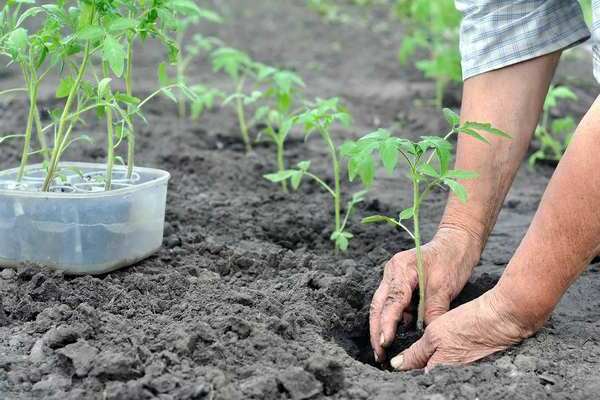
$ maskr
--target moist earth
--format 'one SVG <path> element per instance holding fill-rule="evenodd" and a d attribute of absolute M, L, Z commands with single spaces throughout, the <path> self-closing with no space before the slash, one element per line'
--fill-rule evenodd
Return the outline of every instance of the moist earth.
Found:
<path fill-rule="evenodd" d="M 33 264 L 0 271 L 0 399 L 433 399 L 587 399 L 597 397 L 600 387 L 599 357 L 600 299 L 599 267 L 595 263 L 573 284 L 541 332 L 518 346 L 465 367 L 439 367 L 426 374 L 420 372 L 398 373 L 375 366 L 368 338 L 368 305 L 381 276 L 383 265 L 396 252 L 410 248 L 409 238 L 388 226 L 361 226 L 359 218 L 376 213 L 393 213 L 405 206 L 411 197 L 406 178 L 382 176 L 350 222 L 355 236 L 347 253 L 334 254 L 330 240 L 332 213 L 331 199 L 318 186 L 305 181 L 298 192 L 285 194 L 261 177 L 275 168 L 273 147 L 259 143 L 252 154 L 244 155 L 233 111 L 216 107 L 196 122 L 178 120 L 174 103 L 160 98 L 147 108 L 148 124 L 139 125 L 138 164 L 171 171 L 164 244 L 158 253 L 135 265 L 107 275 L 72 277 Z M 297 71 L 306 79 L 308 96 L 341 96 L 356 118 L 352 131 L 334 131 L 338 143 L 381 126 L 392 126 L 399 135 L 441 134 L 446 128 L 439 112 L 430 105 L 435 87 L 411 66 L 400 67 L 395 55 L 404 31 L 383 9 L 348 8 L 352 22 L 345 24 L 326 23 L 299 0 L 228 0 L 214 3 L 227 22 L 217 27 L 206 24 L 201 29 L 249 52 L 256 60 Z M 530 170 L 524 164 L 509 195 L 477 269 L 456 304 L 475 298 L 495 284 L 527 228 L 553 170 L 549 165 Z M 562 63 L 556 82 L 571 84 L 581 100 L 560 110 L 581 117 L 595 96 L 588 54 L 571 52 Z M 304 143 L 301 133 L 293 134 L 286 153 L 290 164 L 309 158 L 315 171 L 330 181 L 328 158 L 317 136 Z M 160 59 L 159 46 L 146 45 L 137 52 L 136 88 L 139 93 L 150 93 L 155 84 L 155 62 Z M 0 102 L 1 134 L 21 130 L 25 119 L 26 101 L 16 98 Z M 431 237 L 440 218 L 447 193 L 437 191 L 425 207 L 424 236 Z M 192 69 L 192 80 L 228 89 L 231 84 L 222 76 L 211 74 L 209 64 L 201 58 Z M 97 144 L 72 148 L 66 159 L 104 162 L 102 139 Z M 0 167 L 7 168 L 17 165 L 18 143 L 2 144 Z M 9 68 L 0 73 L 0 89 L 18 85 L 18 76 Z M 400 332 L 393 350 L 400 351 L 416 339 L 414 332 Z M 456 109 L 461 99 L 458 87 L 449 89 L 445 102 Z M 54 103 L 51 86 L 42 88 L 42 108 L 48 110 Z M 91 121 L 86 128 L 95 138 L 102 138 L 102 126 Z M 346 187 L 346 196 L 360 188 Z"/>

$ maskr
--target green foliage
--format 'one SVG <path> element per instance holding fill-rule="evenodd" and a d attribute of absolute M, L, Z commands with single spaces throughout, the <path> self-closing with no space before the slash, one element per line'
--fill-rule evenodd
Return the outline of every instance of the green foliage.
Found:
<path fill-rule="evenodd" d="M 348 171 L 350 182 L 358 177 L 366 187 L 370 187 L 374 179 L 376 166 L 379 162 L 391 176 L 397 171 L 401 162 L 407 165 L 409 171 L 408 175 L 412 182 L 413 200 L 409 207 L 404 209 L 395 217 L 377 215 L 364 218 L 362 223 L 372 223 L 383 222 L 402 228 L 414 240 L 417 256 L 417 266 L 421 294 L 418 326 L 422 329 L 424 306 L 424 286 L 425 278 L 421 255 L 420 212 L 421 207 L 435 187 L 446 187 L 464 204 L 467 200 L 467 191 L 459 181 L 477 178 L 477 173 L 451 168 L 453 145 L 448 139 L 455 134 L 465 134 L 483 142 L 488 142 L 484 134 L 506 138 L 510 138 L 507 134 L 493 127 L 489 123 L 467 122 L 461 124 L 458 115 L 446 108 L 444 114 L 452 129 L 444 137 L 432 136 L 422 136 L 419 140 L 415 141 L 393 136 L 390 131 L 383 129 L 367 134 L 358 140 L 344 143 L 341 148 L 342 155 L 348 159 Z M 412 231 L 407 224 L 407 221 L 412 221 Z"/>
<path fill-rule="evenodd" d="M 281 70 L 266 66 L 259 66 L 258 78 L 266 87 L 262 95 L 264 104 L 257 109 L 254 118 L 255 121 L 263 124 L 264 128 L 260 131 L 259 136 L 263 135 L 276 146 L 276 155 L 278 171 L 283 171 L 285 167 L 284 153 L 286 140 L 293 127 L 296 122 L 295 119 L 299 111 L 293 109 L 295 105 L 299 102 L 297 98 L 299 93 L 305 85 L 301 77 L 291 71 Z M 283 180 L 281 183 L 283 191 L 287 191 L 287 181 Z"/>
<path fill-rule="evenodd" d="M 107 120 L 107 169 L 106 190 L 110 189 L 113 162 L 121 160 L 113 152 L 124 139 L 128 142 L 128 172 L 131 177 L 134 163 L 134 117 L 142 117 L 141 108 L 151 98 L 161 92 L 169 93 L 170 89 L 183 86 L 176 84 L 161 88 L 143 101 L 132 95 L 133 57 L 132 47 L 135 41 L 153 37 L 165 44 L 170 61 L 174 61 L 179 51 L 169 35 L 178 14 L 196 6 L 192 0 L 166 0 L 158 2 L 139 0 L 74 0 L 38 5 L 32 0 L 12 0 L 5 4 L 0 15 L 0 54 L 8 59 L 9 64 L 19 64 L 30 102 L 30 110 L 24 136 L 25 140 L 18 179 L 22 178 L 29 156 L 40 153 L 44 156 L 47 175 L 43 187 L 46 192 L 59 174 L 58 164 L 65 151 L 76 141 L 89 140 L 85 135 L 76 136 L 75 128 L 85 122 L 84 117 L 91 112 Z M 36 103 L 39 84 L 52 70 L 61 76 L 56 89 L 56 97 L 64 101 L 61 107 L 49 112 L 53 122 L 42 128 Z M 41 149 L 31 151 L 31 135 L 35 123 Z M 111 86 L 118 80 L 124 81 L 125 92 L 114 90 Z M 53 131 L 51 146 L 47 146 L 44 134 Z"/>
<path fill-rule="evenodd" d="M 307 138 L 314 133 L 318 133 L 327 147 L 331 159 L 334 188 L 318 176 L 310 172 L 310 161 L 304 161 L 298 164 L 295 169 L 284 169 L 272 174 L 265 175 L 266 179 L 276 183 L 289 181 L 293 189 L 298 189 L 304 177 L 312 179 L 331 195 L 334 203 L 334 228 L 330 238 L 334 242 L 336 250 L 347 251 L 350 239 L 354 236 L 347 230 L 348 220 L 355 206 L 364 200 L 365 191 L 356 192 L 347 203 L 344 218 L 342 219 L 341 205 L 342 201 L 339 151 L 333 141 L 331 134 L 331 125 L 338 124 L 345 127 L 349 127 L 351 123 L 351 117 L 346 108 L 341 105 L 338 98 L 325 99 L 318 99 L 307 107 L 302 113 L 292 118 L 292 124 L 302 125 Z"/>
<path fill-rule="evenodd" d="M 186 118 L 188 111 L 188 101 L 191 102 L 191 118 L 196 121 L 206 109 L 212 107 L 216 99 L 224 97 L 223 93 L 216 89 L 198 83 L 194 84 L 190 83 L 187 73 L 191 63 L 197 61 L 201 54 L 209 54 L 217 47 L 222 46 L 221 40 L 213 37 L 206 37 L 201 34 L 195 34 L 187 44 L 185 40 L 190 28 L 203 22 L 222 23 L 221 16 L 209 9 L 199 7 L 192 2 L 179 9 L 175 18 L 169 22 L 169 26 L 175 33 L 175 43 L 179 51 L 174 65 L 175 75 L 173 80 L 169 76 L 167 63 L 163 63 L 159 68 L 159 79 L 163 85 L 176 82 L 185 87 L 189 87 L 191 91 L 180 90 L 177 98 L 179 118 Z"/>
<path fill-rule="evenodd" d="M 439 0 L 435 1 L 423 0 L 397 0 L 395 4 L 395 13 L 404 23 L 407 30 L 406 35 L 403 40 L 398 53 L 398 60 L 404 65 L 417 55 L 417 50 L 423 51 L 425 58 L 416 61 L 415 66 L 428 78 L 434 79 L 436 83 L 436 104 L 441 107 L 445 88 L 450 82 L 461 82 L 462 76 L 458 44 L 461 15 L 455 8 L 454 0 Z"/>
<path fill-rule="evenodd" d="M 539 149 L 534 152 L 528 159 L 528 164 L 532 168 L 539 162 L 543 160 L 546 161 L 558 162 L 566 150 L 573 134 L 576 126 L 575 120 L 570 116 L 552 119 L 551 115 L 556 109 L 561 101 L 573 101 L 577 100 L 577 96 L 567 86 L 551 86 L 544 103 L 542 117 L 535 131 L 535 137 L 539 143 Z"/>

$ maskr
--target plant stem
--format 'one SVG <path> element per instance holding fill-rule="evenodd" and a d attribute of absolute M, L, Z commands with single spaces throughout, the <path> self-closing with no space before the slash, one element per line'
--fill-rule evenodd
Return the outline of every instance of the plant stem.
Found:
<path fill-rule="evenodd" d="M 135 164 L 135 134 L 133 122 L 129 128 L 129 132 L 127 136 L 128 149 L 127 154 L 127 179 L 131 179 Z M 125 81 L 126 89 L 126 93 L 128 96 L 132 96 L 132 84 L 133 62 L 133 38 L 130 34 L 128 37 L 128 51 L 126 71 Z M 128 106 L 128 111 L 131 111 L 131 106 Z"/>
<path fill-rule="evenodd" d="M 426 294 L 425 291 L 425 283 L 426 279 L 425 275 L 421 245 L 420 224 L 420 190 L 418 181 L 415 179 L 413 182 L 413 206 L 414 240 L 417 262 L 418 283 L 419 289 L 419 302 L 418 306 L 417 329 L 418 333 L 422 333 L 424 329 L 425 299 Z"/>
<path fill-rule="evenodd" d="M 36 104 L 34 117 L 35 121 L 37 136 L 41 150 L 43 158 L 45 162 L 50 162 L 50 153 L 44 133 L 44 131 L 41 120 L 39 110 Z"/>
<path fill-rule="evenodd" d="M 113 116 L 112 109 L 108 104 L 105 107 L 106 122 L 107 134 L 107 153 L 106 168 L 105 187 L 105 191 L 111 190 L 112 180 L 113 167 L 114 163 L 114 137 Z M 108 77 L 108 65 L 105 63 L 103 63 L 103 69 L 104 77 Z"/>
<path fill-rule="evenodd" d="M 23 148 L 19 170 L 17 176 L 17 182 L 21 181 L 25 173 L 25 169 L 28 161 L 31 144 L 31 139 L 35 115 L 38 89 L 37 82 L 33 82 L 29 81 L 30 89 L 30 100 L 29 109 L 26 128 L 25 135 L 25 140 Z"/>
<path fill-rule="evenodd" d="M 330 153 L 332 160 L 334 180 L 334 196 L 335 222 L 335 230 L 336 232 L 340 231 L 341 225 L 341 194 L 340 171 L 338 159 L 337 154 L 337 150 L 328 132 L 321 126 L 319 128 L 323 137 L 329 148 Z"/>
<path fill-rule="evenodd" d="M 183 46 L 183 32 L 178 32 L 176 41 L 180 50 L 177 56 L 176 71 L 177 76 L 176 78 L 178 83 L 182 83 L 185 78 L 185 64 L 183 58 L 182 52 Z M 180 119 L 185 119 L 187 110 L 187 104 L 185 96 L 180 94 L 178 101 L 178 114 Z"/>
<path fill-rule="evenodd" d="M 63 150 L 62 148 L 65 141 L 64 140 L 63 135 L 70 111 L 72 105 L 79 89 L 87 68 L 90 56 L 90 42 L 88 41 L 85 46 L 83 59 L 80 66 L 76 79 L 70 91 L 60 118 L 55 138 L 56 138 L 49 167 L 43 184 L 42 191 L 47 192 L 50 188 L 52 182 L 57 169 L 59 160 Z M 91 17 L 91 22 L 93 22 L 95 13 L 93 11 Z"/>
<path fill-rule="evenodd" d="M 284 151 L 284 145 L 283 141 L 278 141 L 276 142 L 277 148 L 277 159 L 278 171 L 280 172 L 285 170 Z M 287 183 L 286 179 L 281 182 L 283 192 L 286 193 L 288 192 Z"/>
<path fill-rule="evenodd" d="M 245 116 L 243 101 L 242 97 L 238 96 L 236 100 L 236 108 L 239 124 L 240 129 L 244 143 L 246 148 L 246 152 L 251 152 L 252 148 L 249 137 Z M 242 95 L 245 81 L 245 76 L 242 76 L 239 81 L 236 90 L 236 94 Z"/>

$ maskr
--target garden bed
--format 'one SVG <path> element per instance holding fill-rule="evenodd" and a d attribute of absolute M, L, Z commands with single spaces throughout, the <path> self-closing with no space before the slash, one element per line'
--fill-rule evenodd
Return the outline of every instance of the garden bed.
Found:
<path fill-rule="evenodd" d="M 434 369 L 430 374 L 390 372 L 374 366 L 368 338 L 368 305 L 381 276 L 382 264 L 398 251 L 409 248 L 410 239 L 392 228 L 358 225 L 361 216 L 397 211 L 398 201 L 408 200 L 410 192 L 394 193 L 383 178 L 353 218 L 355 236 L 347 253 L 335 255 L 329 240 L 331 211 L 329 196 L 312 183 L 303 185 L 297 193 L 285 194 L 261 176 L 275 169 L 273 149 L 264 144 L 245 156 L 233 112 L 225 108 L 210 111 L 197 123 L 177 120 L 175 105 L 165 98 L 153 102 L 147 109 L 149 125 L 139 125 L 139 164 L 171 171 L 164 246 L 156 255 L 134 266 L 103 276 L 70 277 L 35 265 L 0 272 L 0 398 L 13 399 L 301 399 L 330 397 L 340 399 L 474 399 L 591 398 L 599 392 L 600 268 L 594 265 L 575 283 L 541 332 L 517 347 L 467 367 Z M 411 68 L 401 69 L 394 57 L 402 30 L 376 13 L 348 25 L 327 25 L 298 1 L 228 0 L 218 10 L 230 21 L 219 28 L 219 35 L 259 60 L 298 71 L 305 78 L 311 95 L 323 97 L 341 95 L 355 117 L 355 135 L 396 122 L 404 135 L 438 134 L 445 128 L 441 113 L 426 105 L 435 88 Z M 476 297 L 496 282 L 532 217 L 552 170 L 544 166 L 532 172 L 523 167 L 509 196 L 477 270 L 458 302 Z M 295 134 L 287 145 L 290 162 L 311 159 L 315 171 L 326 175 L 328 159 L 317 138 L 304 145 L 300 134 Z M 4 133 L 18 130 L 25 118 L 25 99 L 0 104 L 0 130 Z M 443 210 L 446 194 L 438 191 L 424 210 L 424 238 L 431 237 Z M 582 71 L 576 87 L 580 100 L 572 111 L 581 116 L 596 90 L 591 84 L 591 67 Z M 154 87 L 155 72 L 142 66 L 160 56 L 141 50 L 137 87 Z M 74 146 L 69 151 L 85 161 L 103 162 L 105 154 L 100 143 L 91 147 Z M 13 144 L 4 146 L 0 155 L 1 169 L 16 166 L 20 150 Z M 227 81 L 216 81 L 205 62 L 190 68 L 193 75 L 225 88 Z M 0 88 L 10 87 L 17 76 L 0 72 Z M 458 89 L 447 96 L 448 105 L 458 105 Z M 42 104 L 49 107 L 53 96 L 42 88 Z M 398 350 L 415 338 L 407 333 Z"/>

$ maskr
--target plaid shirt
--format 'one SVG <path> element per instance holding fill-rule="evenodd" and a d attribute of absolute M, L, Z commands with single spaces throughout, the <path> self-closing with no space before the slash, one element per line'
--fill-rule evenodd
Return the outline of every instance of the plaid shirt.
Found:
<path fill-rule="evenodd" d="M 460 49 L 462 57 L 463 78 L 466 79 L 472 76 L 500 68 L 573 46 L 587 40 L 590 36 L 581 8 L 577 0 L 455 0 L 457 9 L 464 14 L 460 37 Z M 593 0 L 594 20 L 592 28 L 595 40 L 600 38 L 600 0 Z M 600 82 L 600 52 L 594 39 L 594 76 Z"/>

